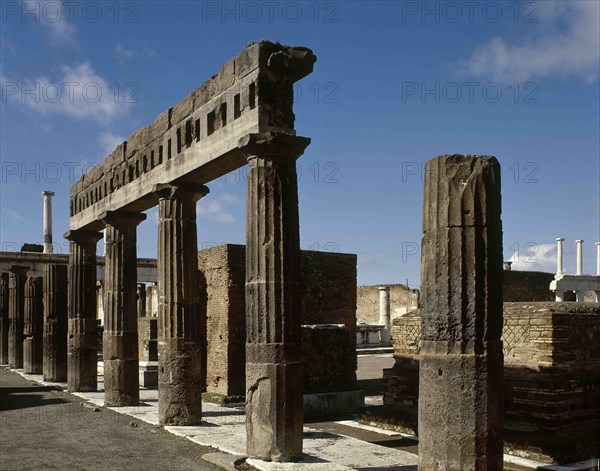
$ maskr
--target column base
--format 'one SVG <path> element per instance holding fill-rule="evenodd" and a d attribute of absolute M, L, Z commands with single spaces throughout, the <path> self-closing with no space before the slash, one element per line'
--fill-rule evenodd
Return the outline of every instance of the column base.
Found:
<path fill-rule="evenodd" d="M 139 379 L 138 374 L 139 364 L 137 359 L 124 360 L 114 359 L 104 360 L 104 378 L 105 400 L 105 406 L 110 407 L 134 406 L 139 404 Z"/>
<path fill-rule="evenodd" d="M 45 381 L 62 382 L 67 381 L 67 362 L 66 339 L 66 334 L 61 341 L 56 334 L 51 334 L 49 335 L 44 335 L 43 342 L 43 377 Z"/>
<path fill-rule="evenodd" d="M 303 373 L 302 362 L 294 363 L 246 363 L 246 411 L 247 453 L 249 457 L 269 461 L 289 462 L 298 460 L 302 458 L 303 435 Z"/>
<path fill-rule="evenodd" d="M 39 342 L 32 338 L 26 338 L 23 343 L 23 372 L 27 374 L 42 374 L 42 346 Z"/>
<path fill-rule="evenodd" d="M 23 368 L 23 339 L 21 338 L 17 339 L 13 336 L 9 338 L 8 345 L 8 363 L 10 368 L 16 369 Z"/>
<path fill-rule="evenodd" d="M 159 342 L 158 402 L 159 414 L 159 423 L 163 425 L 196 425 L 201 423 L 202 417 L 202 394 L 201 351 L 199 343 L 193 342 L 186 342 L 176 339 Z"/>
<path fill-rule="evenodd" d="M 69 392 L 88 392 L 97 391 L 97 380 L 98 342 L 97 323 L 96 319 L 69 319 L 67 367 L 68 367 L 67 383 Z"/>

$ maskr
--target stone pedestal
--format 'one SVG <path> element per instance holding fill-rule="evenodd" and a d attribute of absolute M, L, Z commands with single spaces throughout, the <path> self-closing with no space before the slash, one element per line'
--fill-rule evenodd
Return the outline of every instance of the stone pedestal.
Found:
<path fill-rule="evenodd" d="M 207 194 L 209 190 L 206 186 L 175 185 L 156 185 L 155 191 L 159 199 L 158 269 L 158 342 L 159 364 L 158 391 L 159 420 L 161 424 L 178 425 L 191 425 L 200 423 L 202 415 L 201 401 L 202 389 L 202 344 L 205 340 L 205 332 L 202 327 L 199 308 L 199 290 L 196 215 L 196 201 Z"/>
<path fill-rule="evenodd" d="M 452 155 L 439 157 L 427 162 L 423 219 L 422 272 L 422 327 L 419 388 L 419 470 L 501 470 L 503 465 L 502 419 L 503 361 L 501 337 L 502 327 L 502 240 L 500 186 L 500 166 L 494 157 Z"/>
<path fill-rule="evenodd" d="M 103 336 L 103 347 L 105 406 L 126 406 L 137 405 L 139 401 L 137 310 L 137 280 L 136 229 L 138 224 L 147 218 L 143 213 L 108 212 L 101 215 L 100 220 L 106 225 L 105 236 L 105 265 L 104 306 L 105 322 Z"/>
<path fill-rule="evenodd" d="M 11 368 L 23 368 L 23 344 L 24 336 L 23 332 L 24 326 L 24 289 L 27 277 L 28 266 L 12 266 L 10 270 L 9 283 L 9 323 L 8 346 L 8 363 Z"/>
<path fill-rule="evenodd" d="M 0 275 L 0 364 L 8 364 L 9 313 L 9 272 L 2 272 Z"/>
<path fill-rule="evenodd" d="M 277 461 L 294 461 L 302 458 L 303 418 L 303 370 L 302 366 L 300 294 L 300 253 L 296 161 L 309 143 L 310 139 L 286 135 L 260 134 L 248 136 L 240 145 L 251 167 L 247 181 L 246 309 L 247 329 L 246 362 L 246 406 L 247 452 L 249 457 Z"/>
<path fill-rule="evenodd" d="M 102 238 L 102 233 L 77 230 L 68 232 L 64 235 L 70 242 L 69 271 L 68 298 L 68 375 L 67 382 L 69 392 L 84 391 L 97 391 L 97 383 L 98 324 L 96 318 L 96 252 L 97 242 Z"/>
<path fill-rule="evenodd" d="M 43 346 L 43 376 L 45 381 L 63 382 L 67 380 L 67 298 L 68 281 L 66 265 L 47 264 L 44 269 L 44 323 Z"/>
<path fill-rule="evenodd" d="M 23 365 L 23 369 L 24 373 L 33 374 L 42 374 L 43 350 L 43 281 L 42 277 L 29 277 L 26 282 L 25 287 L 24 320 L 24 335 L 23 354 L 24 358 Z"/>

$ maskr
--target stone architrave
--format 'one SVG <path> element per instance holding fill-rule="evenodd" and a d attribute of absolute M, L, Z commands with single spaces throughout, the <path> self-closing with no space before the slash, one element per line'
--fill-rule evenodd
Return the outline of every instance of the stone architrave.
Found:
<path fill-rule="evenodd" d="M 8 363 L 11 368 L 23 368 L 23 344 L 24 336 L 23 332 L 24 326 L 24 289 L 27 277 L 29 266 L 21 266 L 15 265 L 10 268 L 9 285 L 9 324 L 8 347 Z"/>
<path fill-rule="evenodd" d="M 205 185 L 165 184 L 156 186 L 154 190 L 159 199 L 158 258 L 158 343 L 159 361 L 158 394 L 159 423 L 173 425 L 191 425 L 200 423 L 202 416 L 202 345 L 205 341 L 206 333 L 202 326 L 199 304 L 199 286 L 197 249 L 196 202 L 210 191 Z"/>
<path fill-rule="evenodd" d="M 247 157 L 250 168 L 247 181 L 246 313 L 247 327 L 246 362 L 246 420 L 248 457 L 272 461 L 294 461 L 302 458 L 303 424 L 303 379 L 301 335 L 300 290 L 300 253 L 298 200 L 296 160 L 310 143 L 310 139 L 288 135 L 267 133 L 251 135 L 240 141 L 240 147 Z"/>
<path fill-rule="evenodd" d="M 423 217 L 422 263 L 421 287 L 422 291 L 422 327 L 419 386 L 419 470 L 501 470 L 503 465 L 503 442 L 502 433 L 503 401 L 502 304 L 502 278 L 503 272 L 500 179 L 500 165 L 494 157 L 467 155 L 446 155 L 427 161 Z"/>
<path fill-rule="evenodd" d="M 98 327 L 96 316 L 96 251 L 97 243 L 103 235 L 97 232 L 77 230 L 73 230 L 66 233 L 64 237 L 70 241 L 68 300 L 68 375 L 67 380 L 69 392 L 97 391 L 97 353 L 99 348 Z"/>
<path fill-rule="evenodd" d="M 9 327 L 9 272 L 2 272 L 0 275 L 0 364 L 8 364 L 8 349 Z"/>
<path fill-rule="evenodd" d="M 99 219 L 106 225 L 105 236 L 105 265 L 104 306 L 105 325 L 103 335 L 103 347 L 105 406 L 126 406 L 137 405 L 139 401 L 139 372 L 137 318 L 137 225 L 146 219 L 146 215 L 140 213 L 108 212 L 101 215 Z"/>
<path fill-rule="evenodd" d="M 68 328 L 67 303 L 68 278 L 66 265 L 48 264 L 44 268 L 44 323 L 43 346 L 43 376 L 45 381 L 63 382 L 67 380 L 67 332 Z"/>
<path fill-rule="evenodd" d="M 23 345 L 23 369 L 24 373 L 33 374 L 42 374 L 43 353 L 43 277 L 29 277 L 25 284 L 24 315 L 24 335 L 25 337 Z"/>

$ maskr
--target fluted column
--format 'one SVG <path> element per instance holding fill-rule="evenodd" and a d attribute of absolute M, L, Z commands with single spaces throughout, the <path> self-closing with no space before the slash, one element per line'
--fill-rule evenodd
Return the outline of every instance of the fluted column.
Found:
<path fill-rule="evenodd" d="M 582 276 L 583 274 L 583 253 L 582 248 L 583 240 L 576 240 L 576 276 Z"/>
<path fill-rule="evenodd" d="M 102 235 L 97 232 L 75 230 L 67 232 L 65 236 L 70 242 L 68 294 L 68 375 L 67 382 L 69 391 L 97 391 L 97 372 L 98 332 L 96 316 L 96 246 Z"/>
<path fill-rule="evenodd" d="M 146 215 L 138 213 L 115 212 L 111 211 L 101 215 L 99 219 L 105 224 L 105 261 L 104 310 L 103 354 L 104 370 L 105 406 L 126 406 L 137 405 L 139 401 L 139 369 L 137 319 L 137 225 L 146 219 Z"/>
<path fill-rule="evenodd" d="M 45 381 L 63 382 L 67 380 L 67 333 L 68 327 L 67 302 L 68 278 L 66 265 L 47 264 L 44 269 L 44 324 L 43 347 L 43 376 Z"/>
<path fill-rule="evenodd" d="M 419 398 L 419 470 L 501 470 L 503 465 L 502 417 L 503 361 L 501 336 L 502 328 L 502 241 L 500 179 L 500 166 L 494 157 L 466 155 L 451 155 L 436 158 L 427 162 L 423 216 L 422 265 L 421 285 L 422 293 L 422 343 L 420 359 Z"/>
<path fill-rule="evenodd" d="M 159 200 L 158 257 L 158 339 L 159 361 L 158 394 L 159 420 L 161 424 L 182 425 L 200 424 L 202 413 L 201 400 L 202 388 L 202 344 L 205 340 L 206 333 L 202 326 L 199 307 L 199 289 L 197 249 L 196 201 L 210 192 L 207 187 L 200 185 L 171 185 L 165 184 L 154 187 Z"/>
<path fill-rule="evenodd" d="M 564 273 L 563 270 L 563 243 L 565 239 L 563 238 L 556 238 L 557 246 L 557 270 L 556 275 L 561 275 Z"/>
<path fill-rule="evenodd" d="M 262 134 L 249 136 L 240 146 L 251 166 L 247 181 L 246 309 L 247 333 L 246 356 L 246 405 L 247 455 L 253 458 L 277 461 L 294 461 L 302 458 L 303 414 L 303 371 L 301 357 L 300 268 L 299 222 L 296 160 L 311 141 L 306 138 L 283 135 Z"/>
<path fill-rule="evenodd" d="M 9 324 L 8 347 L 8 363 L 11 368 L 23 368 L 24 314 L 24 289 L 29 267 L 15 265 L 10 268 L 9 285 Z"/>
<path fill-rule="evenodd" d="M 2 272 L 0 275 L 0 364 L 8 364 L 9 313 L 9 272 Z"/>
<path fill-rule="evenodd" d="M 43 281 L 42 277 L 29 277 L 25 284 L 24 321 L 24 327 L 23 358 L 24 356 L 23 367 L 24 373 L 35 374 L 42 374 L 43 350 Z"/>
<path fill-rule="evenodd" d="M 380 340 L 382 344 L 389 345 L 391 342 L 391 323 L 390 300 L 390 287 L 379 287 L 379 323 L 385 326 L 381 331 L 380 336 Z"/>

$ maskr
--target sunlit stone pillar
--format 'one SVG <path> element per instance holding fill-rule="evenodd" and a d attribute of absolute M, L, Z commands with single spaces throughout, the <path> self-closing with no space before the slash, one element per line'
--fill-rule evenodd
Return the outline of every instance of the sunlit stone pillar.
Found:
<path fill-rule="evenodd" d="M 557 270 L 556 274 L 561 276 L 564 272 L 563 271 L 563 244 L 564 238 L 556 238 L 557 244 Z"/>
<path fill-rule="evenodd" d="M 99 343 L 96 315 L 96 251 L 97 243 L 103 236 L 97 232 L 74 230 L 66 233 L 64 237 L 70 241 L 68 293 L 68 386 L 68 391 L 97 391 L 97 355 Z"/>
<path fill-rule="evenodd" d="M 8 364 L 9 314 L 9 272 L 2 272 L 0 275 L 0 364 Z"/>
<path fill-rule="evenodd" d="M 381 331 L 380 338 L 382 344 L 389 345 L 391 342 L 391 338 L 390 334 L 391 328 L 390 297 L 390 287 L 379 287 L 379 323 L 385 326 Z"/>
<path fill-rule="evenodd" d="M 49 254 L 53 253 L 52 236 L 52 197 L 56 194 L 51 191 L 45 191 L 42 193 L 44 205 L 43 210 L 43 235 L 44 239 L 43 248 L 43 253 Z"/>
<path fill-rule="evenodd" d="M 240 145 L 251 167 L 247 179 L 246 309 L 247 331 L 246 360 L 246 405 L 247 455 L 253 458 L 277 461 L 293 461 L 302 458 L 303 416 L 303 372 L 301 356 L 300 269 L 299 223 L 296 160 L 310 142 L 308 138 L 269 134 L 249 135 Z"/>
<path fill-rule="evenodd" d="M 161 424 L 182 425 L 200 424 L 202 413 L 201 402 L 202 386 L 202 346 L 206 333 L 202 328 L 199 306 L 199 287 L 197 249 L 196 201 L 210 192 L 207 187 L 200 185 L 172 185 L 165 184 L 155 186 L 155 192 L 159 198 L 158 259 L 158 339 L 159 361 L 158 394 L 159 420 Z"/>
<path fill-rule="evenodd" d="M 494 157 L 466 155 L 448 155 L 427 161 L 423 218 L 422 265 L 421 287 L 422 291 L 422 345 L 420 359 L 419 394 L 419 471 L 436 470 L 501 470 L 503 465 L 502 417 L 503 361 L 501 336 L 502 328 L 502 229 L 501 225 L 500 166 Z"/>
<path fill-rule="evenodd" d="M 137 317 L 146 317 L 146 285 L 143 283 L 137 283 Z"/>
<path fill-rule="evenodd" d="M 63 382 L 67 380 L 67 326 L 68 322 L 67 307 L 68 278 L 66 265 L 47 264 L 44 269 L 44 324 L 43 347 L 43 376 L 45 381 Z"/>
<path fill-rule="evenodd" d="M 597 248 L 597 261 L 596 276 L 600 276 L 600 242 L 598 242 L 595 244 Z"/>
<path fill-rule="evenodd" d="M 137 405 L 139 401 L 139 370 L 137 319 L 137 225 L 147 218 L 145 214 L 108 211 L 98 217 L 105 225 L 105 259 L 104 312 L 103 352 L 104 372 L 105 406 L 126 406 Z"/>
<path fill-rule="evenodd" d="M 28 266 L 13 265 L 10 269 L 9 282 L 9 324 L 8 347 L 8 363 L 11 368 L 23 368 L 24 314 L 24 290 L 29 268 Z"/>
<path fill-rule="evenodd" d="M 576 274 L 578 276 L 582 276 L 583 274 L 583 257 L 582 248 L 583 240 L 576 240 L 576 263 L 577 261 Z"/>
<path fill-rule="evenodd" d="M 33 374 L 42 374 L 43 350 L 43 281 L 42 277 L 29 277 L 25 284 L 24 319 L 24 334 L 25 338 L 23 344 L 23 369 L 24 373 Z"/>

